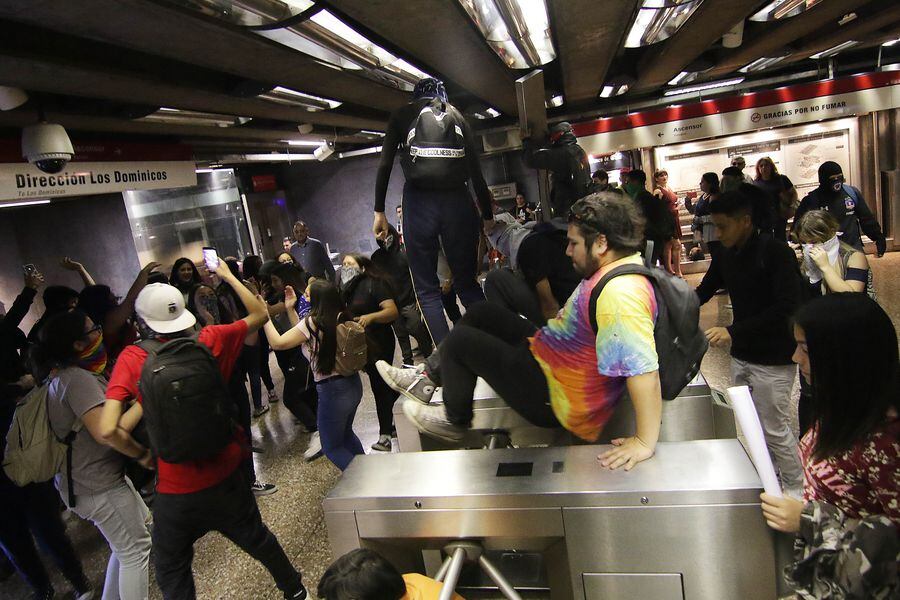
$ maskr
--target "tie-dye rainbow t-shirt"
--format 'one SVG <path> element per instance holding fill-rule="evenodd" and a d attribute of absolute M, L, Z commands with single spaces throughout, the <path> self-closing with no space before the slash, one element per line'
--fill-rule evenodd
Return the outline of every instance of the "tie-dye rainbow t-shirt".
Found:
<path fill-rule="evenodd" d="M 645 277 L 638 275 L 623 275 L 610 280 L 599 297 L 596 308 L 598 333 L 594 336 L 588 314 L 591 291 L 603 276 L 615 267 L 627 264 L 641 264 L 641 257 L 636 254 L 605 266 L 590 278 L 581 282 L 558 315 L 537 332 L 531 340 L 530 349 L 547 378 L 553 412 L 562 425 L 579 437 L 588 441 L 595 441 L 614 411 L 625 390 L 626 378 L 658 370 L 658 360 L 653 333 L 657 310 L 657 304 L 652 285 Z"/>

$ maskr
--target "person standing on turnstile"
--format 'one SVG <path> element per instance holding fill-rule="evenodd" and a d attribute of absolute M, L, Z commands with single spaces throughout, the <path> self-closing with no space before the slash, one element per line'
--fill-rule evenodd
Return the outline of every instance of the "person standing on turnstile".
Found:
<path fill-rule="evenodd" d="M 412 102 L 392 113 L 384 140 L 376 183 L 373 232 L 378 240 L 388 236 L 388 222 L 384 214 L 386 193 L 394 159 L 399 149 L 405 181 L 402 202 L 402 230 L 416 295 L 431 336 L 437 344 L 447 335 L 449 329 L 444 317 L 437 271 L 438 255 L 442 242 L 453 277 L 454 289 L 465 307 L 485 299 L 476 279 L 479 220 L 466 183 L 471 179 L 478 202 L 484 229 L 489 232 L 494 225 L 489 191 L 482 174 L 473 134 L 463 115 L 449 102 L 443 83 L 435 78 L 424 78 L 415 85 Z"/>

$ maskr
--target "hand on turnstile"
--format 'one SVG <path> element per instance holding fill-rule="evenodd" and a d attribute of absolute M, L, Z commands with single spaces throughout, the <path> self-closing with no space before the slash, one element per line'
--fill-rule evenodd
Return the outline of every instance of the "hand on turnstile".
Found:
<path fill-rule="evenodd" d="M 624 465 L 626 472 L 632 469 L 636 464 L 652 457 L 655 451 L 648 446 L 636 436 L 626 438 L 621 438 L 613 439 L 611 442 L 616 448 L 606 451 L 598 456 L 602 466 L 614 470 Z"/>
<path fill-rule="evenodd" d="M 786 495 L 782 497 L 774 496 L 763 492 L 760 496 L 762 503 L 761 505 L 764 517 L 768 525 L 775 530 L 787 533 L 797 533 L 800 528 L 800 517 L 805 505 L 802 501 Z"/>

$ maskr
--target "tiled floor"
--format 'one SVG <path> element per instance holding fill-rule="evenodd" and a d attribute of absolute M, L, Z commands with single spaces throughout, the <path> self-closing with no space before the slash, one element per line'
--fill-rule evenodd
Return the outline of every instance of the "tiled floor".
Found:
<path fill-rule="evenodd" d="M 321 504 L 323 498 L 339 477 L 339 472 L 325 458 L 306 464 L 301 457 L 309 436 L 299 433 L 289 412 L 280 403 L 255 423 L 253 430 L 255 442 L 266 450 L 264 454 L 256 455 L 257 469 L 261 478 L 278 484 L 280 490 L 276 494 L 258 499 L 264 520 L 277 536 L 295 565 L 302 570 L 307 584 L 313 591 L 324 569 L 333 559 L 328 543 Z M 194 569 L 199 598 L 276 599 L 281 596 L 262 567 L 219 535 L 211 534 L 195 545 Z M 91 525 L 71 516 L 68 520 L 70 535 L 80 551 L 90 578 L 97 586 L 101 585 L 109 551 L 103 539 Z M 900 253 L 871 260 L 880 302 L 890 314 L 896 327 L 900 324 Z M 366 381 L 364 399 L 356 420 L 355 428 L 367 449 L 377 438 L 377 424 L 371 392 Z M 728 385 L 728 357 L 724 351 L 714 349 L 705 357 L 703 373 L 713 386 L 721 389 Z M 730 312 L 725 306 L 728 300 L 725 296 L 718 296 L 703 308 L 701 319 L 704 326 L 730 323 Z M 16 575 L 0 585 L 0 599 L 29 599 L 28 591 Z M 66 593 L 69 588 L 51 566 L 54 584 L 60 592 Z M 151 583 L 151 598 L 161 598 L 155 583 Z M 280 388 L 280 375 L 273 359 L 273 373 Z M 698 275 L 690 275 L 693 284 L 700 280 Z"/>

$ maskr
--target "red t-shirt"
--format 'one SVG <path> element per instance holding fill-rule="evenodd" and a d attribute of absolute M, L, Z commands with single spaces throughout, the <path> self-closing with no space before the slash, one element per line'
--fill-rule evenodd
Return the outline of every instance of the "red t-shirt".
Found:
<path fill-rule="evenodd" d="M 158 482 L 157 492 L 167 494 L 186 494 L 209 488 L 230 476 L 249 452 L 245 442 L 243 432 L 238 428 L 232 441 L 217 455 L 208 459 L 178 463 L 168 463 L 157 457 Z M 246 322 L 241 320 L 231 324 L 207 326 L 200 331 L 198 341 L 209 348 L 219 364 L 223 378 L 227 381 L 241 351 L 248 329 Z M 147 352 L 135 345 L 131 345 L 124 349 L 118 358 L 108 384 L 106 398 L 121 401 L 136 399 L 141 402 L 138 383 Z"/>

